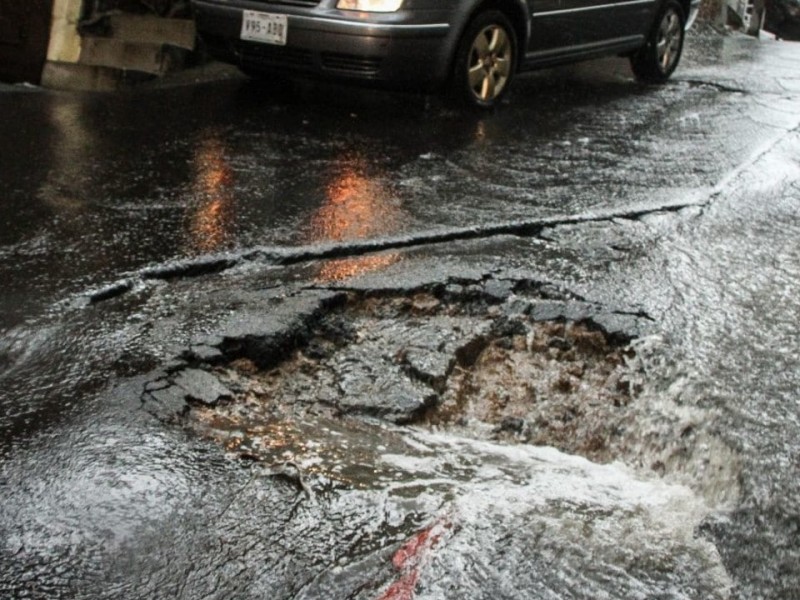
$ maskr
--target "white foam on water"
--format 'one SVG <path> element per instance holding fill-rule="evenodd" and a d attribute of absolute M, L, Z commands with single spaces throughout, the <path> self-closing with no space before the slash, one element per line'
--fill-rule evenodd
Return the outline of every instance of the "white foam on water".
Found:
<path fill-rule="evenodd" d="M 414 432 L 415 443 L 435 450 L 426 456 L 383 455 L 384 463 L 413 475 L 417 486 L 441 487 L 447 480 L 451 488 L 445 514 L 438 517 L 451 522 L 453 535 L 425 558 L 418 598 L 650 598 L 655 597 L 720 599 L 729 598 L 731 582 L 714 545 L 696 534 L 697 527 L 709 510 L 704 501 L 687 487 L 654 479 L 644 479 L 621 464 L 602 465 L 546 447 L 510 446 L 434 433 Z"/>

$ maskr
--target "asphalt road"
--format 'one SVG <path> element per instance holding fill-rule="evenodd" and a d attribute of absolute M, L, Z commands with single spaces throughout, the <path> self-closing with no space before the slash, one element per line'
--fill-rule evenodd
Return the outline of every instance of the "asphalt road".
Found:
<path fill-rule="evenodd" d="M 287 93 L 238 78 L 145 88 L 116 95 L 0 92 L 0 142 L 3 226 L 0 235 L 0 593 L 19 598 L 353 598 L 531 597 L 796 598 L 800 588 L 797 325 L 800 80 L 797 45 L 707 34 L 693 36 L 684 63 L 668 86 L 635 85 L 624 61 L 616 59 L 520 77 L 509 103 L 493 115 L 464 115 L 436 99 L 304 84 Z M 598 416 L 590 411 L 592 387 L 568 416 L 578 432 L 598 430 L 613 417 L 616 437 L 594 454 L 530 417 L 509 440 L 478 424 L 410 428 L 318 410 L 321 396 L 344 389 L 346 398 L 382 395 L 358 386 L 398 361 L 426 373 L 449 351 L 477 382 L 483 362 L 463 359 L 468 337 L 484 338 L 509 320 L 536 341 L 530 315 L 551 311 L 556 320 L 618 321 L 637 352 L 625 371 L 635 392 L 622 412 Z M 240 449 L 258 425 L 224 427 L 221 414 L 190 409 L 192 421 L 177 421 L 152 405 L 183 381 L 186 352 L 248 353 L 246 341 L 284 336 L 312 338 L 311 375 L 282 362 L 274 379 L 252 379 L 298 409 L 258 430 L 266 455 Z M 335 304 L 339 320 L 307 333 L 311 323 Z M 546 431 L 560 451 L 524 442 Z M 387 378 L 384 397 L 396 397 L 401 370 Z M 409 338 L 426 359 L 406 358 Z M 326 388 L 324 368 L 339 382 Z"/>
<path fill-rule="evenodd" d="M 431 98 L 305 86 L 290 95 L 239 79 L 113 95 L 2 94 L 3 113 L 15 116 L 0 123 L 4 196 L 2 237 L 3 327 L 11 328 L 69 294 L 117 279 L 122 274 L 165 260 L 262 245 L 292 246 L 406 235 L 477 224 L 694 201 L 705 197 L 758 148 L 795 125 L 791 97 L 794 69 L 789 45 L 758 45 L 745 39 L 722 44 L 702 37 L 688 55 L 677 79 L 663 89 L 641 87 L 632 82 L 626 61 L 614 60 L 520 77 L 512 103 L 493 116 L 464 115 Z M 762 76 L 767 62 L 772 76 Z"/>

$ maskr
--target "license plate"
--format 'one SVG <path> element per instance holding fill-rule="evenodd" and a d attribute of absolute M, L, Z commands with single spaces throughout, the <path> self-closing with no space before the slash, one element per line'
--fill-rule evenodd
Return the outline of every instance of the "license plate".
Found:
<path fill-rule="evenodd" d="M 243 18 L 240 38 L 244 40 L 276 45 L 286 45 L 288 26 L 287 15 L 265 13 L 254 11 L 243 11 Z"/>

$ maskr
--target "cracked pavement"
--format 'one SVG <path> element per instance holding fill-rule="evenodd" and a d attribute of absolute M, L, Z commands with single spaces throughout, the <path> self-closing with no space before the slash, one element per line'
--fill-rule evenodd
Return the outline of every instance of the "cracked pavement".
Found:
<path fill-rule="evenodd" d="M 3 153 L 6 223 L 0 234 L 0 276 L 5 283 L 0 326 L 0 594 L 23 598 L 377 598 L 405 585 L 416 597 L 567 598 L 793 598 L 800 586 L 797 357 L 800 80 L 797 45 L 697 33 L 675 79 L 662 89 L 635 85 L 621 60 L 604 61 L 519 78 L 512 103 L 488 118 L 461 115 L 431 99 L 302 86 L 289 99 L 237 80 L 103 97 L 50 94 L 0 94 L 0 103 L 20 116 L 0 123 L 0 138 L 25 152 Z"/>

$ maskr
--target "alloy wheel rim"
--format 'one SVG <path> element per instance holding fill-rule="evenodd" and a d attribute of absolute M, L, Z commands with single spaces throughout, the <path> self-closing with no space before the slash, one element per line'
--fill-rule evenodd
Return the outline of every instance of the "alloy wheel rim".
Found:
<path fill-rule="evenodd" d="M 489 102 L 495 99 L 501 94 L 507 83 L 511 74 L 513 51 L 511 40 L 505 29 L 501 26 L 495 24 L 486 27 L 480 31 L 473 42 L 470 52 L 468 71 L 468 84 L 475 97 L 484 102 Z"/>
<path fill-rule="evenodd" d="M 681 22 L 678 15 L 674 10 L 670 10 L 664 16 L 660 25 L 657 46 L 658 65 L 663 73 L 667 73 L 674 65 L 678 58 L 681 46 L 682 30 Z"/>

